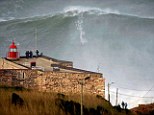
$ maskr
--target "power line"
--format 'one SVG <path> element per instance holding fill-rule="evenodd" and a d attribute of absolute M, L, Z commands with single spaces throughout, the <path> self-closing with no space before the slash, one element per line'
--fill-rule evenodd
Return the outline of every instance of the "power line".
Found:
<path fill-rule="evenodd" d="M 137 89 L 131 89 L 123 87 L 118 87 L 118 88 L 130 90 L 139 91 L 149 91 L 149 90 L 145 90 Z M 150 90 L 151 91 L 154 91 L 154 90 Z"/>
<path fill-rule="evenodd" d="M 144 98 L 154 98 L 154 97 L 144 97 L 131 95 L 119 93 L 117 94 L 121 95 L 131 97 Z"/>
<path fill-rule="evenodd" d="M 143 97 L 139 96 L 131 95 L 120 93 L 117 94 L 125 96 L 130 97 L 143 98 L 154 98 L 154 97 L 149 97 L 141 96 Z M 116 92 L 112 91 L 109 92 L 116 94 Z"/>
<path fill-rule="evenodd" d="M 117 86 L 119 87 L 115 87 L 119 89 L 124 89 L 137 91 L 149 91 L 149 90 L 145 90 L 137 89 L 132 89 L 124 87 L 121 87 Z M 150 90 L 150 91 L 153 91 L 154 91 L 154 90 Z"/>
<path fill-rule="evenodd" d="M 150 90 L 154 87 L 154 84 L 144 95 L 144 96 L 141 97 L 144 98 L 145 98 L 145 95 L 148 94 Z M 133 102 L 137 102 L 141 99 L 139 99 Z M 154 98 L 148 98 L 150 99 L 154 99 Z"/>
<path fill-rule="evenodd" d="M 154 86 L 154 84 L 147 92 L 143 97 L 151 91 Z"/>

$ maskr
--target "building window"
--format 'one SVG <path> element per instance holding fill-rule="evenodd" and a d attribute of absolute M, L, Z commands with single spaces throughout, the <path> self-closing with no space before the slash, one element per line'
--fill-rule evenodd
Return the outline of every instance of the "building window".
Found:
<path fill-rule="evenodd" d="M 10 49 L 10 52 L 17 52 L 17 49 L 13 48 L 14 49 Z"/>

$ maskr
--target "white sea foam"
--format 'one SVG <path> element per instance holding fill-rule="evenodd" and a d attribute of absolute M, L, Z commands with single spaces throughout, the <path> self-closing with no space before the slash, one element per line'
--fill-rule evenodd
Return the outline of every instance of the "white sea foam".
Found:
<path fill-rule="evenodd" d="M 83 15 L 80 15 L 78 19 L 75 23 L 77 28 L 78 31 L 79 29 L 80 38 L 79 36 L 80 40 L 80 43 L 83 45 L 88 42 L 86 38 L 85 37 L 85 32 L 83 28 Z"/>
<path fill-rule="evenodd" d="M 82 13 L 94 14 L 98 15 L 107 14 L 113 13 L 114 14 L 120 14 L 119 11 L 110 9 L 110 8 L 103 9 L 94 7 L 90 7 L 80 6 L 68 6 L 70 7 L 66 7 L 64 10 L 64 13 L 66 13 L 66 16 L 74 16 L 78 15 Z"/>
<path fill-rule="evenodd" d="M 103 11 L 99 8 L 91 7 L 75 6 L 68 6 L 70 7 L 66 7 L 64 10 L 65 13 L 69 12 L 73 12 L 73 11 L 78 14 L 79 13 L 81 13 L 91 11 L 101 11 L 99 12 Z"/>
<path fill-rule="evenodd" d="M 0 22 L 10 21 L 11 20 L 16 19 L 13 17 L 8 17 L 6 18 L 0 18 Z"/>
<path fill-rule="evenodd" d="M 134 17 L 139 18 L 150 19 L 154 19 L 154 18 L 153 16 L 149 17 L 151 16 L 142 16 L 135 14 L 131 14 L 124 12 L 119 11 L 114 9 L 108 8 L 106 8 L 102 9 L 104 8 L 93 7 L 79 6 L 71 6 L 64 8 L 64 9 L 62 13 L 66 16 L 70 16 L 71 17 L 79 15 L 83 13 L 93 14 L 98 15 L 113 14 L 117 15 L 126 16 Z"/>
<path fill-rule="evenodd" d="M 0 19 L 0 22 L 8 21 L 4 19 Z"/>

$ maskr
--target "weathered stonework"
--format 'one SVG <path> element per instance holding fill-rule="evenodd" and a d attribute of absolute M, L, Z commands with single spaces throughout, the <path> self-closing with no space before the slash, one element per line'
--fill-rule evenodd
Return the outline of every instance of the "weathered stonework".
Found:
<path fill-rule="evenodd" d="M 44 72 L 36 70 L 26 69 L 4 69 L 6 70 L 1 69 L 0 72 L 0 83 L 1 85 L 18 86 L 22 86 L 26 88 L 32 89 L 40 91 L 51 92 L 51 91 L 61 93 L 67 94 L 70 93 L 80 93 L 81 91 L 81 83 L 83 83 L 83 85 L 84 93 L 88 93 L 103 96 L 101 97 L 105 97 L 105 80 L 106 79 L 102 78 L 102 74 L 92 73 L 74 73 L 56 72 L 52 71 Z M 90 79 L 84 80 L 87 77 Z"/>

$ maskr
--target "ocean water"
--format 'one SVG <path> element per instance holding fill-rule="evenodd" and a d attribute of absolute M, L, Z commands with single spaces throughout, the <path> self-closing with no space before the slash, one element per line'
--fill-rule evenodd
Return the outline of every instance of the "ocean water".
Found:
<path fill-rule="evenodd" d="M 5 57 L 9 46 L 14 39 L 20 51 L 20 55 L 25 55 L 25 51 L 38 49 L 44 54 L 55 58 L 73 61 L 75 67 L 103 73 L 107 83 L 115 82 L 111 86 L 111 100 L 113 105 L 115 105 L 115 96 L 116 88 L 119 88 L 119 98 L 118 102 L 120 105 L 122 101 L 128 102 L 128 107 L 133 107 L 141 103 L 149 103 L 154 102 L 154 60 L 154 1 L 152 0 L 94 0 L 80 0 L 82 1 L 68 0 L 62 1 L 56 0 L 52 1 L 48 0 L 40 1 L 42 0 L 33 0 L 29 1 L 23 0 L 0 0 L 0 56 Z"/>

